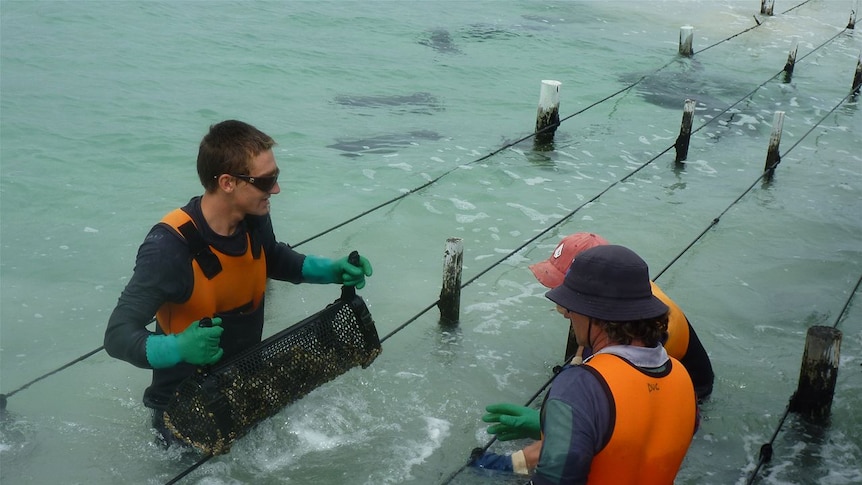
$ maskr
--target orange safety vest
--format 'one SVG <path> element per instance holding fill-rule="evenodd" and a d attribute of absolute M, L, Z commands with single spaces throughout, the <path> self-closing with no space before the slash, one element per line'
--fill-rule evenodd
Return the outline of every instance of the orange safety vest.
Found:
<path fill-rule="evenodd" d="M 266 258 L 262 249 L 256 256 L 253 247 L 252 234 L 248 234 L 248 249 L 240 256 L 227 255 L 204 243 L 190 215 L 181 209 L 176 209 L 164 217 L 161 222 L 171 227 L 189 243 L 193 258 L 193 287 L 191 295 L 187 301 L 181 303 L 167 302 L 160 307 L 156 315 L 159 326 L 165 334 L 174 334 L 182 332 L 194 321 L 242 308 L 244 313 L 250 313 L 259 307 L 263 299 L 266 287 Z M 194 249 L 194 245 L 203 246 Z M 211 264 L 217 266 L 213 270 Z"/>
<path fill-rule="evenodd" d="M 618 484 L 665 485 L 672 484 L 685 456 L 694 435 L 696 423 L 696 399 L 692 383 L 684 366 L 676 359 L 670 358 L 668 374 L 661 376 L 647 374 L 619 356 L 608 354 L 597 354 L 584 363 L 599 372 L 609 387 L 612 399 L 613 430 L 609 443 L 592 459 L 588 484 Z"/>
<path fill-rule="evenodd" d="M 652 281 L 651 286 L 654 297 L 655 296 L 669 307 L 668 340 L 663 344 L 666 350 L 669 355 L 681 361 L 688 351 L 689 341 L 689 325 L 685 315 L 679 307 Z"/>

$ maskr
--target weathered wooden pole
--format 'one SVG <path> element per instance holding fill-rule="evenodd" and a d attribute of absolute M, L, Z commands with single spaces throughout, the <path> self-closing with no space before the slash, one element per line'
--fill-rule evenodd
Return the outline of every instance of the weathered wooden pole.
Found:
<path fill-rule="evenodd" d="M 773 130 L 770 137 L 765 167 L 765 180 L 769 182 L 774 174 L 774 169 L 780 162 L 779 147 L 783 125 L 784 113 L 783 111 L 777 111 L 774 113 L 773 126 Z"/>
<path fill-rule="evenodd" d="M 799 413 L 815 419 L 827 417 L 830 413 L 838 373 L 842 333 L 833 327 L 823 326 L 814 326 L 808 329 L 798 385 L 797 389 L 790 401 L 790 411 Z"/>
<path fill-rule="evenodd" d="M 788 84 L 791 80 L 795 64 L 798 48 L 798 43 L 789 53 L 786 63 L 784 67 L 784 82 Z"/>
<path fill-rule="evenodd" d="M 771 16 L 773 15 L 774 5 L 774 0 L 761 0 L 761 14 Z"/>
<path fill-rule="evenodd" d="M 854 79 L 852 85 L 852 90 L 853 95 L 858 95 L 860 92 L 860 88 L 862 88 L 862 54 L 857 61 L 857 65 L 855 70 Z"/>
<path fill-rule="evenodd" d="M 689 25 L 680 27 L 679 48 L 679 54 L 686 57 L 691 57 L 693 54 L 693 27 Z"/>
<path fill-rule="evenodd" d="M 690 99 L 686 99 L 684 106 L 680 132 L 675 144 L 676 155 L 675 162 L 679 163 L 687 159 L 691 133 L 693 115 L 696 103 L 695 100 Z"/>
<path fill-rule="evenodd" d="M 553 80 L 542 80 L 540 94 L 536 123 L 536 132 L 535 143 L 541 145 L 547 144 L 553 141 L 554 135 L 557 128 L 560 124 L 559 109 L 560 99 L 559 95 L 561 82 Z"/>
<path fill-rule="evenodd" d="M 447 238 L 446 247 L 444 253 L 444 267 L 443 282 L 438 306 L 441 316 L 440 321 L 440 325 L 453 326 L 459 323 L 461 279 L 463 260 L 463 245 L 462 238 Z"/>

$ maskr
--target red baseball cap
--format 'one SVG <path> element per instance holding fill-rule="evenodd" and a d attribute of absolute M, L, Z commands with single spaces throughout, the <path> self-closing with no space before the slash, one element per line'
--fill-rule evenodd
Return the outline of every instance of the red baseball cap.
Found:
<path fill-rule="evenodd" d="M 549 288 L 555 288 L 563 283 L 566 274 L 574 258 L 581 252 L 591 248 L 610 244 L 607 240 L 593 233 L 579 232 L 565 237 L 558 245 L 550 257 L 546 260 L 529 266 L 529 268 L 540 283 Z"/>

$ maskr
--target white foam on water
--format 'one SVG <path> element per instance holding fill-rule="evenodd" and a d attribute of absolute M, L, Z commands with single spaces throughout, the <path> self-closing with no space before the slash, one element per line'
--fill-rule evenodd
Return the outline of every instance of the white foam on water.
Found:
<path fill-rule="evenodd" d="M 412 172 L 413 168 L 411 164 L 405 163 L 399 163 L 395 164 L 389 164 L 386 166 L 393 168 L 402 170 L 406 172 Z"/>
<path fill-rule="evenodd" d="M 553 180 L 542 177 L 533 177 L 529 178 L 525 178 L 524 180 L 527 185 L 532 186 L 542 184 L 546 182 L 552 182 Z"/>
<path fill-rule="evenodd" d="M 691 161 L 686 161 L 685 163 L 686 167 L 691 167 L 700 172 L 705 174 L 712 175 L 717 174 L 717 170 L 709 165 L 708 161 L 701 159 Z"/>
<path fill-rule="evenodd" d="M 479 212 L 479 213 L 471 215 L 467 214 L 456 214 L 455 218 L 458 223 L 472 223 L 478 220 L 485 219 L 490 217 L 489 215 L 483 212 Z"/>
<path fill-rule="evenodd" d="M 397 445 L 394 451 L 404 462 L 404 468 L 394 471 L 382 481 L 385 483 L 401 483 L 409 479 L 414 478 L 412 474 L 412 468 L 425 462 L 443 443 L 450 433 L 451 424 L 449 421 L 430 416 L 424 416 L 426 437 L 421 440 L 407 440 L 402 444 Z M 380 483 L 380 478 L 374 478 L 365 482 L 370 485 Z"/>
<path fill-rule="evenodd" d="M 455 208 L 459 210 L 475 210 L 476 206 L 470 202 L 454 198 L 449 198 Z"/>
<path fill-rule="evenodd" d="M 508 170 L 503 170 L 503 174 L 504 173 L 513 179 L 518 180 L 519 180 L 523 177 L 521 177 L 519 175 L 512 171 Z"/>
<path fill-rule="evenodd" d="M 543 225 L 546 224 L 549 219 L 560 217 L 557 215 L 546 215 L 542 214 L 534 209 L 528 207 L 521 204 L 509 203 L 505 205 L 519 210 L 532 221 L 536 221 Z"/>

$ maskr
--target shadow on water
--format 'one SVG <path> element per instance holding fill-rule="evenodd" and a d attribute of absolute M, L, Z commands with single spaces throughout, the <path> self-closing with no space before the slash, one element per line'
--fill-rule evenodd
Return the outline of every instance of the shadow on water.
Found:
<path fill-rule="evenodd" d="M 440 53 L 450 55 L 461 55 L 465 53 L 457 46 L 456 39 L 469 43 L 470 42 L 503 41 L 517 39 L 524 36 L 528 37 L 532 36 L 531 31 L 547 30 L 548 26 L 517 25 L 504 26 L 486 23 L 475 23 L 466 26 L 454 35 L 445 29 L 434 29 L 424 32 L 418 43 L 431 48 Z"/>
<path fill-rule="evenodd" d="M 448 30 L 439 28 L 425 32 L 423 37 L 417 42 L 420 44 L 431 48 L 438 52 L 446 54 L 463 54 L 455 44 L 451 35 Z"/>
<path fill-rule="evenodd" d="M 625 84 L 632 84 L 643 78 L 635 88 L 638 95 L 648 103 L 664 108 L 681 110 L 684 105 L 686 99 L 692 99 L 696 101 L 698 109 L 715 110 L 720 110 L 734 103 L 747 93 L 737 90 L 738 83 L 733 83 L 719 77 L 710 75 L 697 60 L 686 58 L 677 61 L 659 72 L 649 72 L 631 73 L 620 76 L 620 81 Z"/>
<path fill-rule="evenodd" d="M 418 145 L 420 141 L 435 141 L 443 138 L 439 133 L 428 130 L 417 130 L 404 133 L 398 133 L 382 135 L 360 139 L 336 139 L 336 143 L 327 146 L 327 148 L 333 148 L 342 151 L 341 155 L 348 157 L 359 157 L 366 154 L 386 154 L 397 153 L 401 148 Z"/>
<path fill-rule="evenodd" d="M 408 95 L 339 95 L 334 98 L 336 104 L 349 107 L 364 108 L 382 108 L 413 107 L 413 109 L 406 109 L 407 112 L 416 113 L 426 113 L 430 114 L 431 111 L 441 111 L 444 109 L 442 104 L 436 96 L 426 92 L 418 92 Z"/>

